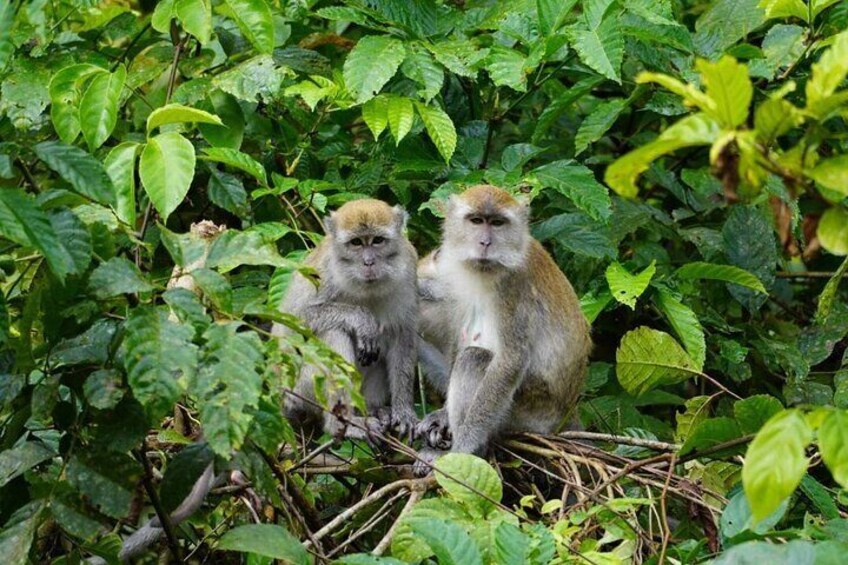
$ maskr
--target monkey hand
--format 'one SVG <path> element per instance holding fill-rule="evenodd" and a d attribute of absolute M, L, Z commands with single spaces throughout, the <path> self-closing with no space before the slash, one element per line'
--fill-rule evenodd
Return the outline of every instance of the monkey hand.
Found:
<path fill-rule="evenodd" d="M 379 357 L 380 351 L 379 343 L 380 333 L 379 327 L 373 317 L 368 316 L 365 323 L 361 324 L 356 333 L 357 351 L 356 349 L 357 361 L 363 367 L 368 366 L 376 362 Z"/>
<path fill-rule="evenodd" d="M 405 408 L 400 408 L 394 407 L 391 412 L 390 426 L 401 439 L 406 438 L 410 444 L 417 436 L 417 430 L 419 421 L 414 411 L 411 407 Z"/>
<path fill-rule="evenodd" d="M 450 449 L 451 445 L 451 434 L 449 426 L 447 410 L 443 408 L 426 415 L 424 419 L 417 425 L 417 435 L 423 438 L 428 446 L 443 450 Z"/>
<path fill-rule="evenodd" d="M 433 465 L 437 458 L 448 452 L 436 449 L 425 447 L 418 451 L 418 456 L 413 465 L 413 474 L 418 477 L 423 477 L 432 472 Z"/>

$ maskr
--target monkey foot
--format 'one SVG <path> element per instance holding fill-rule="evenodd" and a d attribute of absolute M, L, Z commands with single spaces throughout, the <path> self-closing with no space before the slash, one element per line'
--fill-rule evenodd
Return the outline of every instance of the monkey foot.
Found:
<path fill-rule="evenodd" d="M 425 447 L 418 451 L 418 457 L 413 465 L 413 474 L 418 477 L 423 477 L 432 472 L 433 465 L 437 458 L 446 453 L 448 451 Z"/>
<path fill-rule="evenodd" d="M 442 450 L 450 449 L 451 445 L 451 434 L 448 421 L 447 411 L 443 408 L 426 415 L 424 419 L 418 424 L 417 431 L 417 435 L 423 438 L 428 446 L 434 448 Z"/>

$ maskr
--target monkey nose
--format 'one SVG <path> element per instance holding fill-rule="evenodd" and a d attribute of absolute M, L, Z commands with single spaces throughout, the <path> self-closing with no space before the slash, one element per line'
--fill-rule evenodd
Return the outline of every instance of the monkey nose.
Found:
<path fill-rule="evenodd" d="M 491 245 L 491 240 L 485 239 L 486 240 L 481 240 L 479 241 L 480 245 L 487 248 L 488 247 Z"/>
<path fill-rule="evenodd" d="M 364 265 L 370 267 L 374 265 L 375 261 L 372 259 L 367 259 L 363 261 Z"/>

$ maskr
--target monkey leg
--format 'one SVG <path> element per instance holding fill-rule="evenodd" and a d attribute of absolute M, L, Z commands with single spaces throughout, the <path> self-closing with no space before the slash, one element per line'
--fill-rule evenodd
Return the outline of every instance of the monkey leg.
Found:
<path fill-rule="evenodd" d="M 429 447 L 425 447 L 418 451 L 418 456 L 416 460 L 413 464 L 413 474 L 416 476 L 421 477 L 425 476 L 431 472 L 436 459 L 447 452 L 439 449 L 434 449 Z"/>
<path fill-rule="evenodd" d="M 456 440 L 456 430 L 461 427 L 467 418 L 469 409 L 477 394 L 478 389 L 493 358 L 493 354 L 490 350 L 472 346 L 463 349 L 459 352 L 450 375 L 446 406 L 450 428 L 454 431 L 454 440 Z"/>

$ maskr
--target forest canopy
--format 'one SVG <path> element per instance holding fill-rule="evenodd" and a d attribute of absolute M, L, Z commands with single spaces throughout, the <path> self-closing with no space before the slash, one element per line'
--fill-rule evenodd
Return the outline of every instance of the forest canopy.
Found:
<path fill-rule="evenodd" d="M 848 259 L 848 1 L 825 0 L 0 0 L 0 554 L 4 563 L 121 563 L 135 532 L 156 532 L 133 559 L 140 563 L 539 563 L 842 563 L 848 548 L 848 304 L 843 279 Z M 458 453 L 445 456 L 431 478 L 411 477 L 415 449 L 388 435 L 372 442 L 301 437 L 282 413 L 283 396 L 304 364 L 322 368 L 315 392 L 326 411 L 331 387 L 348 387 L 361 409 L 358 372 L 279 305 L 295 274 L 315 275 L 302 260 L 323 236 L 322 217 L 348 201 L 370 196 L 408 211 L 407 234 L 421 257 L 437 245 L 447 197 L 479 183 L 498 186 L 530 203 L 531 229 L 576 289 L 595 344 L 577 411 L 580 430 L 502 438 L 488 460 Z M 433 409 L 439 398 L 420 381 L 415 395 L 419 417 Z M 199 483 L 212 490 L 189 516 L 180 505 Z M 282 339 L 270 333 L 272 322 L 290 329 Z"/>

